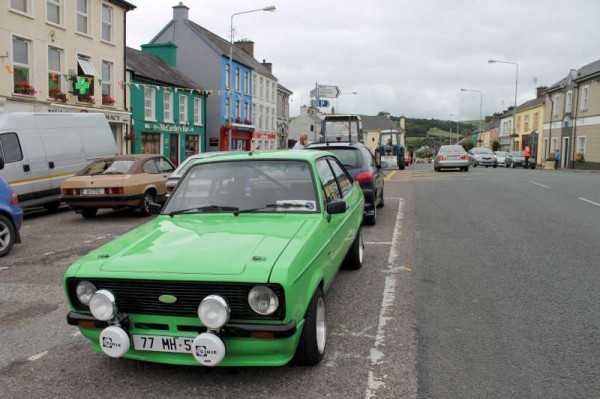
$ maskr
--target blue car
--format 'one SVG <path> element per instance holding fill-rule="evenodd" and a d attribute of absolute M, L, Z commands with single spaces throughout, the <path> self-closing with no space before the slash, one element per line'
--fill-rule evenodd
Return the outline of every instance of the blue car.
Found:
<path fill-rule="evenodd" d="M 19 206 L 16 191 L 13 189 L 0 177 L 0 257 L 2 257 L 10 251 L 14 243 L 21 243 L 19 231 L 23 221 L 23 211 Z M 4 166 L 4 162 L 0 154 L 0 171 Z"/>
<path fill-rule="evenodd" d="M 307 150 L 322 150 L 331 152 L 340 160 L 353 180 L 358 182 L 362 189 L 365 200 L 365 222 L 369 225 L 375 225 L 377 217 L 377 209 L 384 206 L 384 176 L 382 170 L 382 164 L 377 164 L 376 159 L 366 146 L 357 142 L 321 142 L 308 144 L 305 148 Z"/>

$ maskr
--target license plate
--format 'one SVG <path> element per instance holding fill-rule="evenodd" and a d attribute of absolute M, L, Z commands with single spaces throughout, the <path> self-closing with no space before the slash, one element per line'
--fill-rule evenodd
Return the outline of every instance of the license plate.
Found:
<path fill-rule="evenodd" d="M 104 194 L 104 189 L 102 188 L 95 188 L 91 189 L 82 189 L 81 191 L 82 195 L 99 195 Z"/>
<path fill-rule="evenodd" d="M 390 165 L 396 165 L 397 161 L 397 157 L 395 156 L 383 156 L 382 155 L 381 160 L 387 162 L 389 166 Z"/>
<path fill-rule="evenodd" d="M 195 338 L 182 337 L 164 336 L 142 335 L 133 335 L 133 339 L 134 349 L 140 351 L 170 352 L 171 353 L 192 353 L 192 343 Z"/>

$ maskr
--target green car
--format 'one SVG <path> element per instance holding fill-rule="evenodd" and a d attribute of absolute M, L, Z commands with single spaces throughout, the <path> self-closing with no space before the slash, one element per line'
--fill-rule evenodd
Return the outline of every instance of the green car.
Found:
<path fill-rule="evenodd" d="M 364 204 L 362 190 L 333 155 L 329 152 L 304 150 L 223 155 L 197 161 L 189 168 L 164 206 L 151 203 L 156 218 L 79 259 L 64 274 L 64 287 L 71 309 L 67 319 L 69 324 L 78 326 L 95 351 L 112 357 L 184 365 L 227 366 L 283 366 L 293 359 L 299 364 L 316 365 L 325 353 L 327 322 L 324 295 L 330 287 L 339 268 L 361 268 L 364 249 L 361 232 Z"/>

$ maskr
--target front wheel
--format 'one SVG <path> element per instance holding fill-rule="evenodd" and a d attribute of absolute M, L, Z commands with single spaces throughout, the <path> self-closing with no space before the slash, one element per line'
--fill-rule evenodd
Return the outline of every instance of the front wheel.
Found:
<path fill-rule="evenodd" d="M 139 209 L 141 216 L 145 217 L 149 215 L 150 215 L 150 204 L 154 202 L 154 195 L 151 191 L 147 191 L 144 195 L 144 197 L 140 205 Z"/>
<path fill-rule="evenodd" d="M 405 161 L 404 159 L 400 159 L 399 161 L 398 159 L 398 164 L 399 170 L 405 170 Z"/>
<path fill-rule="evenodd" d="M 343 264 L 343 268 L 352 270 L 356 270 L 362 267 L 364 252 L 364 243 L 362 237 L 362 231 L 360 228 L 351 247 L 347 254 Z"/>
<path fill-rule="evenodd" d="M 4 215 L 0 215 L 0 257 L 2 257 L 8 253 L 11 249 L 15 241 L 16 237 L 16 232 L 14 227 L 11 221 L 6 217 Z"/>
<path fill-rule="evenodd" d="M 384 207 L 384 190 L 383 185 L 380 192 L 380 201 L 378 205 L 377 206 L 381 208 Z"/>
<path fill-rule="evenodd" d="M 365 219 L 367 225 L 373 226 L 376 224 L 377 216 L 377 208 L 375 200 L 374 200 L 372 204 L 373 213 L 372 215 L 368 215 Z"/>
<path fill-rule="evenodd" d="M 312 297 L 305 315 L 304 325 L 298 346 L 294 358 L 295 362 L 304 366 L 312 366 L 318 364 L 322 359 L 324 355 L 326 347 L 326 337 L 327 329 L 326 310 L 324 298 L 321 288 L 318 287 Z"/>

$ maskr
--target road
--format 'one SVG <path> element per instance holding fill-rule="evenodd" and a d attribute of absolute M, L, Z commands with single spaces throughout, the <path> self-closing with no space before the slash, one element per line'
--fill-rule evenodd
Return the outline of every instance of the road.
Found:
<path fill-rule="evenodd" d="M 3 397 L 78 397 L 84 394 L 99 397 L 255 397 L 418 398 L 600 397 L 600 351 L 599 328 L 600 272 L 597 267 L 600 256 L 600 187 L 597 174 L 514 169 L 471 169 L 469 173 L 453 172 L 434 173 L 430 164 L 415 164 L 404 171 L 386 170 L 385 204 L 374 227 L 364 227 L 367 260 L 359 271 L 341 271 L 326 297 L 328 309 L 328 348 L 323 362 L 318 367 L 244 368 L 215 369 L 173 366 L 112 359 L 92 352 L 76 329 L 66 324 L 67 307 L 61 285 L 62 273 L 80 256 L 147 220 L 126 212 L 102 212 L 95 220 L 86 220 L 65 209 L 54 214 L 38 213 L 28 214 L 22 231 L 23 243 L 14 247 L 10 255 L 0 260 L 0 383 Z"/>

